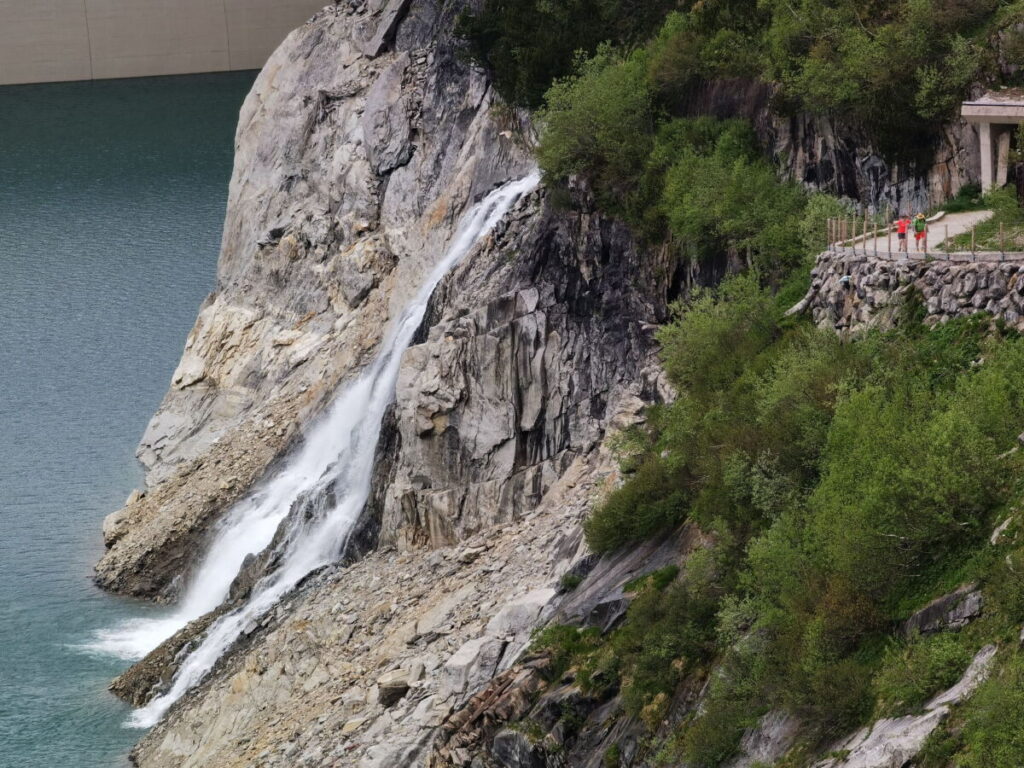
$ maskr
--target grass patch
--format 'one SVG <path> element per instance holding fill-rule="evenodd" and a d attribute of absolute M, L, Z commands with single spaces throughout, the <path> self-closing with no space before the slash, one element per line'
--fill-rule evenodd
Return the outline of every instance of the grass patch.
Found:
<path fill-rule="evenodd" d="M 975 246 L 977 250 L 1019 252 L 1024 251 L 1024 211 L 1019 204 L 1014 191 L 1008 188 L 993 191 L 983 197 L 980 207 L 993 210 L 993 216 L 975 227 Z M 972 235 L 968 232 L 951 238 L 950 250 L 963 251 L 970 250 Z M 941 221 L 936 230 L 941 232 Z M 939 251 L 939 243 L 933 247 Z"/>
<path fill-rule="evenodd" d="M 958 681 L 969 664 L 973 655 L 964 645 L 961 638 L 954 633 L 940 633 L 929 637 L 915 637 L 908 641 L 895 641 L 888 648 L 873 682 L 877 703 L 877 714 L 881 717 L 892 717 L 916 712 L 934 695 L 950 687 Z"/>

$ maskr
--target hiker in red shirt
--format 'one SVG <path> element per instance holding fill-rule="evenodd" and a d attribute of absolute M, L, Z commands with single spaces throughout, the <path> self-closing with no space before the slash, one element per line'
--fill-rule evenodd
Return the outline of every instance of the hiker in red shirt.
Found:
<path fill-rule="evenodd" d="M 894 222 L 896 228 L 898 240 L 898 248 L 899 252 L 908 252 L 908 246 L 907 236 L 911 223 L 911 219 L 909 215 L 902 215 L 899 219 Z"/>

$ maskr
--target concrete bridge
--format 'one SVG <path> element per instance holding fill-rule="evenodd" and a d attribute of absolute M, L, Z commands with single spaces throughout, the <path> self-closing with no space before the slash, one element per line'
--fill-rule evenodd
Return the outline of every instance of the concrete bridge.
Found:
<path fill-rule="evenodd" d="M 328 0 L 0 0 L 0 85 L 7 84 L 164 75 L 252 69 L 260 68 L 284 37 L 326 4 Z"/>

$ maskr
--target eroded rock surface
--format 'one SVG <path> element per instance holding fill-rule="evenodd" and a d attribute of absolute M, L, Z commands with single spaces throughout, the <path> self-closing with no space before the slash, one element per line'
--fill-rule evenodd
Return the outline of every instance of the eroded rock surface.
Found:
<path fill-rule="evenodd" d="M 811 188 L 864 203 L 876 209 L 916 211 L 928 210 L 955 195 L 965 184 L 979 182 L 980 158 L 977 127 L 961 119 L 946 124 L 938 133 L 927 157 L 923 161 L 891 160 L 872 146 L 870 138 L 861 130 L 832 117 L 777 109 L 777 89 L 770 84 L 739 78 L 709 82 L 699 86 L 681 106 L 688 114 L 747 119 L 751 122 L 762 146 L 781 166 L 787 176 Z"/>
<path fill-rule="evenodd" d="M 516 667 L 502 677 L 499 670 L 510 667 L 529 636 L 534 618 L 559 600 L 553 588 L 559 576 L 583 553 L 577 529 L 592 503 L 617 476 L 612 454 L 601 449 L 576 460 L 547 493 L 543 504 L 516 522 L 495 525 L 456 546 L 400 552 L 390 549 L 374 552 L 348 567 L 339 566 L 319 575 L 276 609 L 236 652 L 225 658 L 212 677 L 178 705 L 137 747 L 133 757 L 141 767 L 250 766 L 412 766 L 425 759 L 436 728 L 489 684 L 494 698 L 499 696 L 503 679 L 515 677 L 513 699 L 525 695 L 529 674 Z M 400 697 L 395 690 L 409 686 Z"/>
<path fill-rule="evenodd" d="M 927 634 L 950 629 L 960 629 L 982 614 L 983 594 L 976 583 L 963 585 L 952 592 L 937 598 L 908 618 L 902 625 L 903 633 L 909 636 L 916 633 Z"/>

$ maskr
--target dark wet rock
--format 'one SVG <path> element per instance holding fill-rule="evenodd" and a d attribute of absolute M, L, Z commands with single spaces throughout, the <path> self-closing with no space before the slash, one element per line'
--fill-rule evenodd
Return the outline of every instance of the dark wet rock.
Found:
<path fill-rule="evenodd" d="M 909 636 L 915 633 L 926 634 L 952 629 L 960 629 L 982 614 L 983 602 L 983 595 L 977 584 L 972 583 L 963 585 L 951 593 L 937 598 L 916 612 L 903 623 L 902 630 L 905 635 Z"/>

